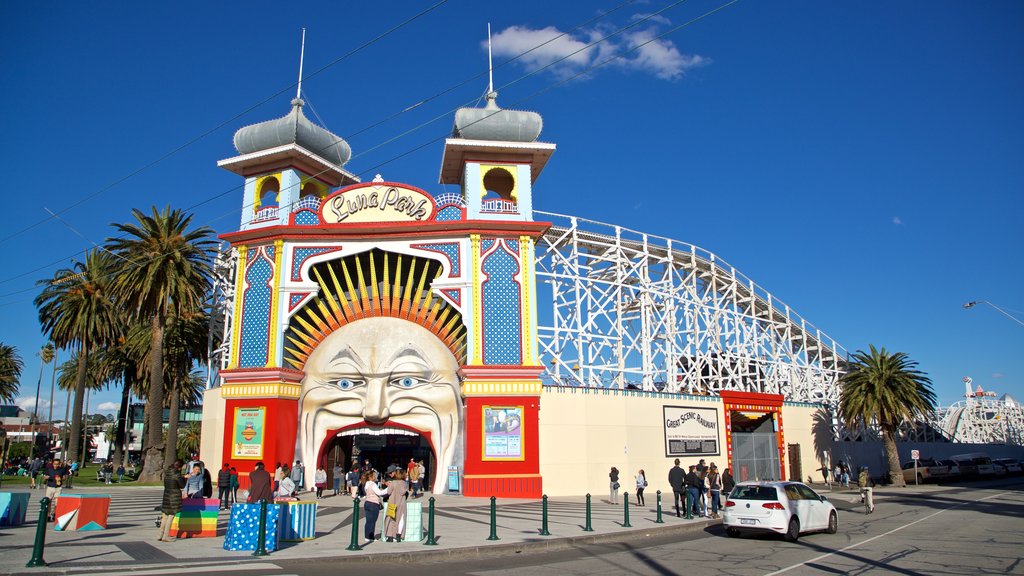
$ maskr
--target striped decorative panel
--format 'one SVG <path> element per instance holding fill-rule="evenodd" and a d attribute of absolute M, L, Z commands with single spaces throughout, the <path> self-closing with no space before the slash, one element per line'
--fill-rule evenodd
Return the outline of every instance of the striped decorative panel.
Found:
<path fill-rule="evenodd" d="M 182 499 L 182 510 L 172 519 L 171 534 L 178 538 L 200 538 L 217 537 L 217 523 L 220 504 L 220 499 Z"/>
<path fill-rule="evenodd" d="M 278 536 L 281 541 L 297 541 L 314 539 L 316 534 L 315 528 L 317 509 L 317 501 L 300 501 L 298 502 L 282 502 L 278 503 L 281 509 L 281 518 L 278 529 Z"/>

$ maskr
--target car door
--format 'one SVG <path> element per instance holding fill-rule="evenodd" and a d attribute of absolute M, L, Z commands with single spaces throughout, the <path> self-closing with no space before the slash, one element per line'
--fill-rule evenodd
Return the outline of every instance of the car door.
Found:
<path fill-rule="evenodd" d="M 826 503 L 821 501 L 821 496 L 805 485 L 800 484 L 797 487 L 803 499 L 807 504 L 809 512 L 809 519 L 808 529 L 824 529 L 827 527 L 830 508 Z"/>
<path fill-rule="evenodd" d="M 784 488 L 784 492 L 788 501 L 789 507 L 791 512 L 795 512 L 800 522 L 801 530 L 814 530 L 812 512 L 810 502 L 804 498 L 799 489 L 799 484 L 787 484 Z"/>

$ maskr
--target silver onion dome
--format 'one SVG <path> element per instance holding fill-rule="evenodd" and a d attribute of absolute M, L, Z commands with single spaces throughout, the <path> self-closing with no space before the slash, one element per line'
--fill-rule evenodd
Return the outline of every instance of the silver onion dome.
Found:
<path fill-rule="evenodd" d="M 302 112 L 303 100 L 297 98 L 292 100 L 292 110 L 286 115 L 280 118 L 243 127 L 234 134 L 234 145 L 239 154 L 243 155 L 291 144 L 295 144 L 320 157 L 340 167 L 348 161 L 351 155 L 351 148 L 342 138 L 311 122 Z"/>
<path fill-rule="evenodd" d="M 535 142 L 540 135 L 543 125 L 542 117 L 536 112 L 500 109 L 496 103 L 497 93 L 492 91 L 487 94 L 487 102 L 484 108 L 461 108 L 456 111 L 453 137 L 472 140 L 522 142 Z"/>

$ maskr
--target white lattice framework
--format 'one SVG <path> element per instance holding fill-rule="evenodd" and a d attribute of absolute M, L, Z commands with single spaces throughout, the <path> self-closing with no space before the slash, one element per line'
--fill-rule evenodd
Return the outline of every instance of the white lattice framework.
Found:
<path fill-rule="evenodd" d="M 786 400 L 836 405 L 839 398 L 840 363 L 848 356 L 844 349 L 782 302 L 714 254 L 690 244 L 570 216 L 538 212 L 535 219 L 553 222 L 553 227 L 537 242 L 539 340 L 549 384 L 617 388 L 626 387 L 701 395 L 717 395 L 724 390 L 783 394 Z"/>
<path fill-rule="evenodd" d="M 211 325 L 208 343 L 208 357 L 206 389 L 221 385 L 219 371 L 227 367 L 230 359 L 231 331 L 235 290 L 235 273 L 237 268 L 238 252 L 235 248 L 225 247 L 217 256 L 214 265 L 214 274 L 210 310 Z"/>
<path fill-rule="evenodd" d="M 935 425 L 949 441 L 960 443 L 982 443 L 1024 445 L 1024 408 L 1015 402 L 992 398 L 970 398 L 936 411 Z"/>

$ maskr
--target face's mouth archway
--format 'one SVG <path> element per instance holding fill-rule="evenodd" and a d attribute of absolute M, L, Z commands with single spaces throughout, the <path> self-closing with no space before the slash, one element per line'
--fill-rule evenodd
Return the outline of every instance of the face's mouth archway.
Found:
<path fill-rule="evenodd" d="M 328 461 L 328 456 L 332 449 L 340 446 L 346 459 L 336 458 L 335 463 L 340 463 L 346 472 L 354 466 L 359 467 L 364 461 L 369 460 L 372 466 L 380 471 L 391 463 L 398 463 L 405 468 L 409 454 L 420 453 L 420 457 L 414 457 L 415 461 L 425 460 L 433 474 L 440 474 L 432 468 L 437 461 L 438 452 L 430 432 L 413 429 L 407 426 L 390 424 L 374 425 L 364 423 L 351 425 L 340 429 L 327 431 L 318 451 L 318 463 L 325 466 Z M 407 440 L 401 447 L 387 447 L 389 440 L 397 437 Z M 378 439 L 380 443 L 368 448 L 360 443 L 368 439 Z M 421 448 L 424 444 L 429 454 L 428 458 L 423 458 Z M 405 457 L 396 457 L 400 451 Z M 358 446 L 358 451 L 352 449 Z"/>

